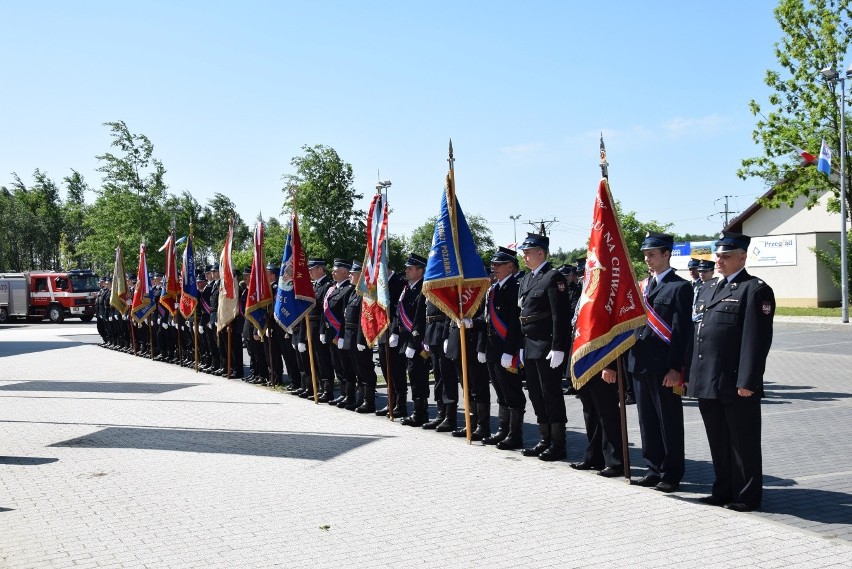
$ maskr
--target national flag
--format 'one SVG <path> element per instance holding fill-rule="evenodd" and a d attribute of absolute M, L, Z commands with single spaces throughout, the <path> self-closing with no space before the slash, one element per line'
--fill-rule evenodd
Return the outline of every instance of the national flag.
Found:
<path fill-rule="evenodd" d="M 116 255 L 113 273 L 113 279 L 111 287 L 110 304 L 123 315 L 126 313 L 129 307 L 127 303 L 127 290 L 122 250 L 120 243 L 116 249 Z"/>
<path fill-rule="evenodd" d="M 285 330 L 292 331 L 293 327 L 307 315 L 315 305 L 316 300 L 309 274 L 305 254 L 301 244 L 297 214 L 294 213 L 290 222 L 290 226 L 282 256 L 274 308 L 274 318 Z"/>
<path fill-rule="evenodd" d="M 820 153 L 817 165 L 817 170 L 829 176 L 831 173 L 831 161 L 832 155 L 831 150 L 825 140 L 824 138 L 822 141 Z"/>
<path fill-rule="evenodd" d="M 179 305 L 180 311 L 184 318 L 189 318 L 194 312 L 198 302 L 199 294 L 195 278 L 195 263 L 193 245 L 193 237 L 189 236 L 187 240 L 187 244 L 184 250 L 182 259 L 181 276 L 182 291 Z"/>
<path fill-rule="evenodd" d="M 818 159 L 816 156 L 790 143 L 785 141 L 785 143 L 792 148 L 802 157 L 802 161 L 799 167 L 813 166 L 817 165 Z"/>
<path fill-rule="evenodd" d="M 448 316 L 457 320 L 473 316 L 481 303 L 491 282 L 482 260 L 477 252 L 473 237 L 457 199 L 451 170 L 446 179 L 446 187 L 442 199 L 440 212 L 436 222 L 432 245 L 424 275 L 423 291 L 427 298 Z"/>
<path fill-rule="evenodd" d="M 165 250 L 165 271 L 163 287 L 163 293 L 160 297 L 159 301 L 169 312 L 174 317 L 178 295 L 181 289 L 181 284 L 178 278 L 176 259 L 174 231 L 170 231 L 166 243 L 158 250 L 161 251 Z"/>
<path fill-rule="evenodd" d="M 131 308 L 132 317 L 139 324 L 148 317 L 155 308 L 147 266 L 146 251 L 146 246 L 143 242 L 140 246 L 139 261 L 137 275 L 137 281 L 133 297 Z"/>
<path fill-rule="evenodd" d="M 361 318 L 360 323 L 368 346 L 372 347 L 389 326 L 388 308 L 390 304 L 389 290 L 387 285 L 388 273 L 387 227 L 388 223 L 388 206 L 384 195 L 378 193 L 372 200 L 367 218 L 367 245 L 363 267 L 356 289 L 362 300 Z"/>
<path fill-rule="evenodd" d="M 233 223 L 231 222 L 219 260 L 221 280 L 216 326 L 217 332 L 221 332 L 233 321 L 239 313 L 239 293 L 237 280 L 234 275 L 232 255 L 233 237 Z"/>
<path fill-rule="evenodd" d="M 629 255 L 621 233 L 609 188 L 608 182 L 605 178 L 600 181 L 594 207 L 592 228 L 589 241 L 582 293 L 576 309 L 577 317 L 570 364 L 573 384 L 578 390 L 596 374 L 607 366 L 635 343 L 634 330 L 645 324 L 647 318 L 630 261 Z"/>
<path fill-rule="evenodd" d="M 255 228 L 253 239 L 254 250 L 248 288 L 248 296 L 245 311 L 245 316 L 257 330 L 261 338 L 265 336 L 267 306 L 273 302 L 271 288 L 266 275 L 266 266 L 263 248 L 264 230 L 262 220 L 259 220 Z"/>

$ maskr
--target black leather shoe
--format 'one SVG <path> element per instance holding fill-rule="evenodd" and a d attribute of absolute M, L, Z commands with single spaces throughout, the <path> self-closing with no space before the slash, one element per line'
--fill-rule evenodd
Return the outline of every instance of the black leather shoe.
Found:
<path fill-rule="evenodd" d="M 646 475 L 636 481 L 636 485 L 644 487 L 655 487 L 662 480 L 658 476 L 652 475 Z"/>
<path fill-rule="evenodd" d="M 569 465 L 572 469 L 584 471 L 587 470 L 602 470 L 601 467 L 590 462 L 583 461 L 578 463 L 572 463 Z"/>
<path fill-rule="evenodd" d="M 624 472 L 622 467 L 607 466 L 598 473 L 598 475 L 604 477 L 608 478 L 612 478 L 616 477 L 623 476 Z"/>
<path fill-rule="evenodd" d="M 653 487 L 655 490 L 666 493 L 671 493 L 677 491 L 679 487 L 679 483 L 674 483 L 666 481 L 661 481 Z"/>
<path fill-rule="evenodd" d="M 724 505 L 724 508 L 734 511 L 741 512 L 750 512 L 759 508 L 759 504 L 755 505 L 745 503 L 741 502 L 733 502 Z"/>
<path fill-rule="evenodd" d="M 629 395 L 627 395 L 625 399 L 625 404 L 628 405 L 632 405 L 636 404 L 636 401 L 634 397 Z"/>
<path fill-rule="evenodd" d="M 717 497 L 713 495 L 708 495 L 698 499 L 698 502 L 708 505 L 715 506 L 722 506 L 728 501 L 721 498 Z"/>

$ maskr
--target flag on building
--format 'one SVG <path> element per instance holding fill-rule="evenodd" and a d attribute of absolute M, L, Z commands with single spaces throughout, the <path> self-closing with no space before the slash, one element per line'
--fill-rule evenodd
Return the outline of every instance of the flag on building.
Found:
<path fill-rule="evenodd" d="M 387 244 L 388 210 L 387 202 L 383 194 L 379 193 L 372 200 L 367 218 L 367 246 L 361 275 L 357 284 L 357 291 L 362 297 L 361 325 L 367 345 L 372 347 L 389 326 L 388 308 L 390 304 L 389 290 L 387 285 L 388 273 L 388 248 Z"/>
<path fill-rule="evenodd" d="M 273 301 L 271 287 L 266 275 L 266 266 L 263 248 L 264 232 L 263 223 L 260 219 L 255 228 L 253 239 L 253 256 L 248 286 L 248 296 L 245 311 L 245 316 L 257 330 L 258 335 L 262 338 L 266 334 L 267 308 Z"/>
<path fill-rule="evenodd" d="M 817 165 L 817 170 L 829 176 L 831 173 L 831 163 L 832 153 L 824 138 L 822 141 L 821 148 Z"/>
<path fill-rule="evenodd" d="M 190 235 L 187 240 L 187 244 L 184 250 L 182 258 L 181 279 L 182 291 L 179 304 L 179 309 L 184 318 L 189 318 L 194 312 L 198 302 L 199 294 L 196 281 L 194 252 L 193 247 L 193 237 Z"/>
<path fill-rule="evenodd" d="M 172 316 L 175 314 L 178 295 L 181 289 L 181 284 L 178 278 L 176 261 L 175 242 L 174 232 L 170 231 L 169 236 L 166 242 L 158 251 L 165 251 L 165 272 L 163 286 L 163 291 L 159 301 L 169 312 Z"/>
<path fill-rule="evenodd" d="M 146 246 L 143 242 L 140 247 L 137 275 L 137 280 L 132 301 L 131 312 L 133 319 L 138 323 L 144 321 L 151 313 L 155 309 L 155 305 L 153 297 L 147 265 L 146 252 Z"/>
<path fill-rule="evenodd" d="M 217 332 L 221 332 L 233 321 L 239 313 L 239 293 L 237 280 L 234 275 L 232 255 L 233 237 L 233 223 L 231 222 L 219 260 L 221 281 L 218 303 L 217 319 L 216 323 Z"/>
<path fill-rule="evenodd" d="M 113 278 L 111 286 L 110 304 L 123 315 L 127 312 L 128 308 L 127 299 L 127 290 L 122 250 L 120 243 L 116 249 L 116 255 L 113 272 Z"/>
<path fill-rule="evenodd" d="M 619 226 L 607 179 L 601 179 L 594 206 L 592 227 L 587 254 L 582 293 L 576 309 L 577 315 L 570 365 L 573 385 L 577 390 L 635 343 L 634 330 L 645 324 L 647 318 L 630 260 Z"/>
<path fill-rule="evenodd" d="M 473 316 L 481 303 L 490 284 L 490 280 L 483 262 L 476 249 L 472 234 L 456 197 L 452 171 L 446 177 L 446 187 L 443 196 L 424 275 L 423 291 L 427 298 L 449 317 L 459 319 Z"/>
<path fill-rule="evenodd" d="M 315 305 L 316 300 L 308 271 L 306 258 L 301 242 L 298 226 L 298 214 L 294 213 L 291 219 L 280 267 L 277 290 L 274 307 L 274 318 L 285 330 L 292 331 L 293 327 L 307 315 Z"/>

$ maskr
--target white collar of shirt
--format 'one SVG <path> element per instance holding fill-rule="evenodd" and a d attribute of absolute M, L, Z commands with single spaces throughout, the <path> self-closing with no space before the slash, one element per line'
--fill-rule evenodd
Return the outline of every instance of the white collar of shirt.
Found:
<path fill-rule="evenodd" d="M 500 288 L 502 288 L 505 283 L 511 278 L 514 276 L 510 274 L 511 275 L 509 275 L 497 283 Z"/>
<path fill-rule="evenodd" d="M 538 273 L 544 268 L 547 263 L 548 262 L 544 262 L 535 269 L 534 268 L 531 272 L 533 277 L 537 276 Z"/>
<path fill-rule="evenodd" d="M 744 269 L 744 267 L 732 274 L 726 277 L 726 282 L 729 283 L 733 281 L 739 273 L 740 274 Z"/>
<path fill-rule="evenodd" d="M 668 269 L 657 275 L 655 277 L 657 285 L 661 284 L 662 280 L 666 277 L 665 276 L 673 269 L 669 268 Z"/>

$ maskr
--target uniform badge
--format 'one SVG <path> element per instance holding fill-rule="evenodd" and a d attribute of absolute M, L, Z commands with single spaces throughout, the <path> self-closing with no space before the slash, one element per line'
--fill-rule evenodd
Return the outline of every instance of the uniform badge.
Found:
<path fill-rule="evenodd" d="M 558 290 L 561 292 L 565 292 L 566 288 L 566 286 L 565 282 L 558 282 L 557 285 Z"/>
<path fill-rule="evenodd" d="M 765 300 L 762 304 L 762 312 L 767 316 L 771 314 L 772 312 L 772 303 Z"/>
<path fill-rule="evenodd" d="M 739 284 L 735 282 L 730 284 L 730 289 L 733 291 L 737 289 L 738 285 Z"/>

